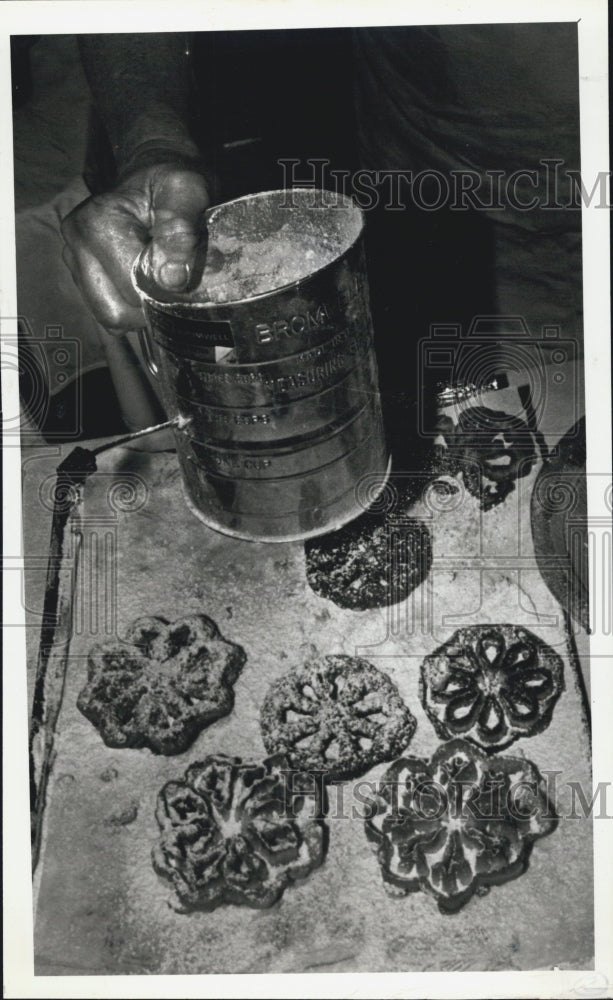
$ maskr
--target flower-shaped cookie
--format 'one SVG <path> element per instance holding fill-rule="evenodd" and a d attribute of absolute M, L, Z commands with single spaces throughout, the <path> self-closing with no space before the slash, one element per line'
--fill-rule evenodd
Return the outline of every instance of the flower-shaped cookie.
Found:
<path fill-rule="evenodd" d="M 442 912 L 456 912 L 478 890 L 516 878 L 526 870 L 533 841 L 553 831 L 557 821 L 546 793 L 544 782 L 536 767 L 528 760 L 486 755 L 465 741 L 454 740 L 439 747 L 430 761 L 412 757 L 396 760 L 384 774 L 377 791 L 367 805 L 366 834 L 377 855 L 385 885 L 394 896 L 421 890 L 435 897 Z"/>
<path fill-rule="evenodd" d="M 405 749 L 414 734 L 416 722 L 390 678 L 365 660 L 337 654 L 313 661 L 287 674 L 272 684 L 262 706 L 261 715 L 262 735 L 267 751 L 286 753 L 293 766 L 305 771 L 324 771 L 328 780 L 335 781 L 358 776 L 376 764 L 392 759 Z"/>
<path fill-rule="evenodd" d="M 315 593 L 344 609 L 361 610 L 386 607 L 404 601 L 427 576 L 432 560 L 430 537 L 426 524 L 418 520 L 407 518 L 395 525 L 388 515 L 366 513 L 339 530 L 305 542 L 307 581 Z"/>
<path fill-rule="evenodd" d="M 529 473 L 537 458 L 533 437 L 524 421 L 517 417 L 483 407 L 471 407 L 460 414 L 458 424 L 453 438 L 452 457 L 458 469 L 462 471 L 465 485 L 469 492 L 480 500 L 485 511 L 503 501 L 515 488 L 516 481 Z"/>
<path fill-rule="evenodd" d="M 137 620 L 128 629 L 125 640 L 114 640 L 94 646 L 88 659 L 88 682 L 79 694 L 77 707 L 98 729 L 105 743 L 111 747 L 148 747 L 155 753 L 171 755 L 185 751 L 204 728 L 232 710 L 234 702 L 233 686 L 247 658 L 241 647 L 224 639 L 213 621 L 206 616 L 197 614 L 170 623 L 161 617 L 144 617 Z"/>
<path fill-rule="evenodd" d="M 470 626 L 460 629 L 446 642 L 424 660 L 421 668 L 420 691 L 422 704 L 440 737 L 445 738 L 460 736 L 489 751 L 503 749 L 520 737 L 536 735 L 548 726 L 557 700 L 564 688 L 562 659 L 555 651 L 526 628 L 506 624 Z"/>
<path fill-rule="evenodd" d="M 323 862 L 327 845 L 327 831 L 322 819 L 323 794 L 319 783 L 311 777 L 292 771 L 287 760 L 279 755 L 257 763 L 223 755 L 213 755 L 189 766 L 182 780 L 167 782 L 158 795 L 156 815 L 162 836 L 152 855 L 154 870 L 171 884 L 176 894 L 176 908 L 185 912 L 194 909 L 211 910 L 224 902 L 261 908 L 271 906 L 290 884 L 305 877 Z"/>

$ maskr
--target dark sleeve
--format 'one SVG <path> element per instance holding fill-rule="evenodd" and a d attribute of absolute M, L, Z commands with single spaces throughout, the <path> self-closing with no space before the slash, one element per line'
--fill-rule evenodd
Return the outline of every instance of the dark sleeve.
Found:
<path fill-rule="evenodd" d="M 79 36 L 78 40 L 85 72 L 91 90 L 96 112 L 108 136 L 119 174 L 124 174 L 135 166 L 146 165 L 147 156 L 174 158 L 198 158 L 198 149 L 190 134 L 188 113 L 190 73 L 189 36 L 180 33 L 160 34 L 103 34 Z"/>

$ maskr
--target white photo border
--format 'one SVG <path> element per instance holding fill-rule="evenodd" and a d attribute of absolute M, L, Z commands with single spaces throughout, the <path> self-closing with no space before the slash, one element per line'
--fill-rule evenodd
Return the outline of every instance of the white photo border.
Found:
<path fill-rule="evenodd" d="M 27 744 L 27 698 L 25 664 L 25 629 L 3 629 L 4 675 L 4 951 L 6 997 L 217 997 L 468 997 L 613 997 L 613 822 L 594 822 L 595 880 L 595 970 L 523 972 L 220 976 L 35 977 L 33 971 Z M 200 0 L 6 0 L 0 6 L 0 120 L 3 134 L 0 149 L 0 216 L 2 239 L 0 254 L 0 317 L 17 317 L 11 111 L 10 34 L 67 34 L 104 31 L 147 32 L 350 26 L 455 23 L 578 22 L 579 49 L 582 175 L 588 188 L 599 172 L 608 172 L 607 7 L 605 0 L 540 0 L 503 0 L 495 5 L 484 0 L 432 0 L 427 4 L 413 0 L 355 0 L 350 6 L 340 0 L 227 0 L 223 3 Z M 608 474 L 611 469 L 611 433 L 609 213 L 594 205 L 582 208 L 587 440 L 588 513 L 601 503 L 595 473 Z M 593 727 L 593 782 L 611 782 L 613 757 L 613 685 L 611 637 L 591 636 L 591 688 Z M 20 448 L 3 446 L 4 566 L 18 567 L 23 556 L 21 534 Z M 20 593 L 14 590 L 15 574 L 4 571 L 3 621 L 20 622 L 24 615 Z M 18 412 L 17 371 L 2 364 L 3 413 Z M 2 321 L 2 335 L 17 336 L 8 318 Z"/>

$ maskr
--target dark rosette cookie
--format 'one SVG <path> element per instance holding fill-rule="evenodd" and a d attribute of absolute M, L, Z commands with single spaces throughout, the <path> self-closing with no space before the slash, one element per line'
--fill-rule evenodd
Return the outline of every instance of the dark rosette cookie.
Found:
<path fill-rule="evenodd" d="M 289 762 L 280 755 L 255 763 L 223 755 L 212 755 L 188 767 L 182 780 L 167 782 L 158 795 L 156 816 L 161 832 L 160 843 L 153 849 L 152 860 L 155 871 L 173 886 L 176 898 L 175 907 L 185 912 L 196 909 L 210 911 L 224 902 L 262 908 L 271 906 L 291 883 L 306 877 L 324 861 L 327 844 L 327 831 L 322 819 L 324 804 L 320 784 L 311 777 L 291 770 Z"/>
<path fill-rule="evenodd" d="M 326 772 L 327 780 L 336 781 L 359 776 L 376 764 L 392 759 L 404 750 L 410 741 L 416 728 L 416 722 L 390 678 L 363 659 L 339 655 L 314 660 L 287 674 L 272 684 L 264 701 L 261 712 L 261 729 L 267 752 L 285 752 L 293 766 L 305 771 Z"/>
<path fill-rule="evenodd" d="M 463 740 L 454 740 L 439 747 L 430 760 L 410 757 L 395 761 L 384 774 L 377 791 L 367 804 L 365 827 L 367 836 L 377 855 L 385 886 L 392 895 L 403 895 L 420 890 L 434 897 L 443 913 L 455 912 L 465 905 L 474 893 L 481 894 L 491 885 L 504 883 L 526 872 L 533 841 L 553 831 L 557 822 L 542 776 L 530 761 L 500 756 L 488 756 Z"/>
<path fill-rule="evenodd" d="M 428 574 L 432 559 L 430 537 L 427 527 L 419 520 L 407 518 L 396 523 L 388 515 L 367 513 L 335 532 L 310 540 L 305 544 L 307 581 L 315 593 L 344 609 L 363 610 L 386 607 L 404 601 L 415 588 L 419 586 Z"/>
<path fill-rule="evenodd" d="M 440 738 L 463 737 L 489 751 L 504 749 L 519 737 L 533 736 L 549 726 L 555 704 L 564 687 L 563 662 L 555 651 L 526 628 L 505 624 L 470 626 L 457 630 L 452 637 L 424 660 L 421 667 L 420 690 L 421 701 Z"/>
<path fill-rule="evenodd" d="M 471 407 L 460 414 L 459 420 L 452 439 L 452 460 L 458 470 L 462 472 L 465 485 L 469 492 L 480 500 L 482 508 L 486 510 L 502 502 L 515 488 L 516 481 L 530 472 L 537 458 L 534 438 L 525 422 L 517 417 L 483 407 Z"/>
<path fill-rule="evenodd" d="M 232 710 L 234 702 L 232 686 L 238 677 L 246 660 L 244 650 L 238 645 L 224 639 L 214 622 L 205 615 L 197 614 L 170 623 L 161 617 L 144 617 L 135 621 L 127 631 L 125 640 L 116 639 L 93 647 L 88 659 L 88 682 L 78 696 L 77 707 L 98 729 L 105 743 L 111 747 L 150 748 L 154 753 L 170 755 L 184 752 L 203 729 Z"/>

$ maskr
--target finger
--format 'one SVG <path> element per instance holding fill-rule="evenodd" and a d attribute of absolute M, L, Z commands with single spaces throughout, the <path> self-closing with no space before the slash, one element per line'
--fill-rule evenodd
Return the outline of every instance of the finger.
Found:
<path fill-rule="evenodd" d="M 210 203 L 207 185 L 203 176 L 193 171 L 161 170 L 153 182 L 152 205 L 154 216 L 154 225 L 177 218 L 187 221 L 193 231 L 198 231 L 202 221 L 203 214 Z"/>
<path fill-rule="evenodd" d="M 62 234 L 75 259 L 74 269 L 78 272 L 78 283 L 89 284 L 86 273 L 96 260 L 114 287 L 114 296 L 119 296 L 120 301 L 138 309 L 140 301 L 132 283 L 132 269 L 134 262 L 149 240 L 149 235 L 145 223 L 129 211 L 122 199 L 105 195 L 87 201 L 72 212 L 62 223 Z"/>
<path fill-rule="evenodd" d="M 148 252 L 148 269 L 155 282 L 163 287 L 174 290 L 179 290 L 187 286 L 197 250 L 199 235 L 192 227 L 187 219 L 174 219 L 162 227 L 158 227 Z"/>
<path fill-rule="evenodd" d="M 199 285 L 206 260 L 208 245 L 208 232 L 202 214 L 197 221 L 196 229 L 189 220 L 178 218 L 165 220 L 156 227 L 156 237 L 152 242 L 148 255 L 149 259 L 147 266 L 167 288 L 183 288 L 187 280 L 190 291 Z"/>
<path fill-rule="evenodd" d="M 98 322 L 113 334 L 123 333 L 129 330 L 142 327 L 145 322 L 141 305 L 135 306 L 124 298 L 100 263 L 91 252 L 82 247 L 78 256 L 67 245 L 63 252 L 63 257 L 77 286 L 90 310 Z"/>
<path fill-rule="evenodd" d="M 163 287 L 173 290 L 180 290 L 186 287 L 193 275 L 206 233 L 204 222 L 204 213 L 209 204 L 209 197 L 206 183 L 201 175 L 186 171 L 168 173 L 154 189 L 153 202 L 153 240 L 149 256 L 149 265 L 153 279 Z"/>

